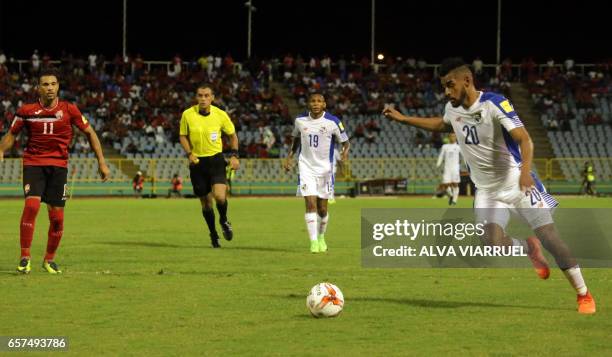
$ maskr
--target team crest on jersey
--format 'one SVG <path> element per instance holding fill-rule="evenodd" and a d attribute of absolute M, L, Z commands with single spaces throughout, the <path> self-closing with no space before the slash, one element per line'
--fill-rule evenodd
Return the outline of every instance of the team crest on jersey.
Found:
<path fill-rule="evenodd" d="M 500 107 L 507 113 L 513 112 L 514 110 L 512 106 L 509 102 L 508 100 L 505 100 L 500 103 Z"/>
<path fill-rule="evenodd" d="M 31 188 L 30 189 L 30 184 L 26 184 L 24 187 L 24 191 L 26 195 L 29 193 Z"/>
<path fill-rule="evenodd" d="M 482 112 L 480 111 L 472 115 L 472 119 L 476 121 L 478 124 L 482 119 Z"/>
<path fill-rule="evenodd" d="M 319 132 L 323 134 L 327 132 L 327 128 L 326 127 L 322 127 L 318 130 L 321 131 Z"/>
<path fill-rule="evenodd" d="M 60 110 L 55 113 L 55 117 L 58 119 L 62 119 L 63 115 L 63 111 L 61 110 Z"/>

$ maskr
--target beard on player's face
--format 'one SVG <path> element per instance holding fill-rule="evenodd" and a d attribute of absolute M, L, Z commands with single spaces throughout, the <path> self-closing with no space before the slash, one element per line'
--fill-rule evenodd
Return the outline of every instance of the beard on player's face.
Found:
<path fill-rule="evenodd" d="M 467 93 L 466 89 L 462 87 L 458 96 L 459 97 L 456 97 L 450 96 L 449 99 L 451 103 L 452 106 L 456 108 L 462 105 L 465 101 L 467 94 Z"/>
<path fill-rule="evenodd" d="M 46 102 L 51 102 L 57 98 L 57 90 L 49 90 L 45 89 L 42 93 L 41 91 L 41 98 Z"/>

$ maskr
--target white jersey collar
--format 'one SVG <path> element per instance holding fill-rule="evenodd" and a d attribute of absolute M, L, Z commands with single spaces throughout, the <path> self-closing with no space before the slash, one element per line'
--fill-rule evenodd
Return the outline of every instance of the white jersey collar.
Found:
<path fill-rule="evenodd" d="M 325 110 L 322 114 L 321 117 L 317 118 L 316 119 L 311 116 L 311 112 L 309 110 L 308 115 L 309 120 L 316 120 L 323 119 L 326 113 Z"/>
<path fill-rule="evenodd" d="M 479 91 L 480 94 L 479 95 L 476 101 L 467 109 L 463 108 L 468 112 L 470 112 L 477 108 L 477 107 L 480 103 L 482 96 L 484 92 L 483 91 Z"/>

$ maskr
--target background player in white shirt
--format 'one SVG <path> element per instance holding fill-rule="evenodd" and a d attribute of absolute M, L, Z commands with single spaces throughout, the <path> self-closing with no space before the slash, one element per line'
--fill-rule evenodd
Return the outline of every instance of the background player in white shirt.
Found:
<path fill-rule="evenodd" d="M 342 145 L 340 143 L 336 141 L 334 145 L 334 151 L 333 170 L 332 170 L 334 178 L 338 177 L 337 176 L 337 171 L 339 167 L 340 169 L 341 174 L 343 174 L 344 168 L 343 163 L 341 159 L 340 151 L 338 147 Z M 328 204 L 334 204 L 336 203 L 335 198 L 335 191 L 332 191 L 330 196 L 328 200 Z"/>
<path fill-rule="evenodd" d="M 296 118 L 293 133 L 294 140 L 290 152 L 283 165 L 286 171 L 290 171 L 294 165 L 293 160 L 294 155 L 299 149 L 298 169 L 299 173 L 298 180 L 298 195 L 305 197 L 306 209 L 305 219 L 310 241 L 310 249 L 311 253 L 327 252 L 327 247 L 324 236 L 329 220 L 327 205 L 328 198 L 333 197 L 334 183 L 334 148 L 336 140 L 343 144 L 339 159 L 346 163 L 348 159 L 349 145 L 348 137 L 342 124 L 339 119 L 325 111 L 326 103 L 323 94 L 316 93 L 310 95 L 308 103 L 309 112 L 300 115 Z"/>
<path fill-rule="evenodd" d="M 448 192 L 449 198 L 449 205 L 456 205 L 459 193 L 460 173 L 460 148 L 457 143 L 456 136 L 453 132 L 448 135 L 449 143 L 442 145 L 437 163 L 438 168 L 444 161 L 444 167 L 442 183 L 443 188 Z"/>
<path fill-rule="evenodd" d="M 564 242 L 560 239 L 552 218 L 552 208 L 558 204 L 547 192 L 531 170 L 533 155 L 533 144 L 529 135 L 509 101 L 499 94 L 477 91 L 474 86 L 472 72 L 460 58 L 451 58 L 444 61 L 440 67 L 439 72 L 442 86 L 449 101 L 446 106 L 444 117 L 425 118 L 409 117 L 388 106 L 382 112 L 389 118 L 406 124 L 433 131 L 446 131 L 451 126 L 456 135 L 472 179 L 477 189 L 474 205 L 478 220 L 490 222 L 485 225 L 485 244 L 506 246 L 521 245 L 527 248 L 528 254 L 541 278 L 546 279 L 549 275 L 548 264 L 541 251 L 541 243 L 553 255 L 558 265 L 578 294 L 578 312 L 590 315 L 596 311 L 595 302 L 587 288 L 578 265 Z M 529 224 L 537 236 L 528 238 L 526 242 L 511 238 L 505 234 L 504 230 L 509 219 L 510 210 L 517 213 Z"/>

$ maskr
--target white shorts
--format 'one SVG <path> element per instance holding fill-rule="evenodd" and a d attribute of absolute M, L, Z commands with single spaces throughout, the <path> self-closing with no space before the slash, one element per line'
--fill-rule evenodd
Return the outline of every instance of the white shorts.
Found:
<path fill-rule="evenodd" d="M 529 196 L 522 192 L 518 186 L 497 191 L 477 190 L 474 203 L 477 221 L 482 222 L 495 223 L 505 229 L 510 218 L 511 212 L 519 216 L 533 229 L 549 224 L 554 222 L 552 216 L 555 207 L 558 206 L 558 202 L 547 192 L 541 182 L 534 177 L 536 182 L 536 187 L 532 189 Z"/>
<path fill-rule="evenodd" d="M 444 184 L 455 183 L 459 183 L 460 181 L 460 172 L 457 170 L 444 170 L 442 182 Z"/>
<path fill-rule="evenodd" d="M 332 175 L 326 176 L 300 175 L 298 182 L 297 196 L 316 196 L 323 199 L 328 199 L 333 198 L 334 184 L 334 180 Z"/>

